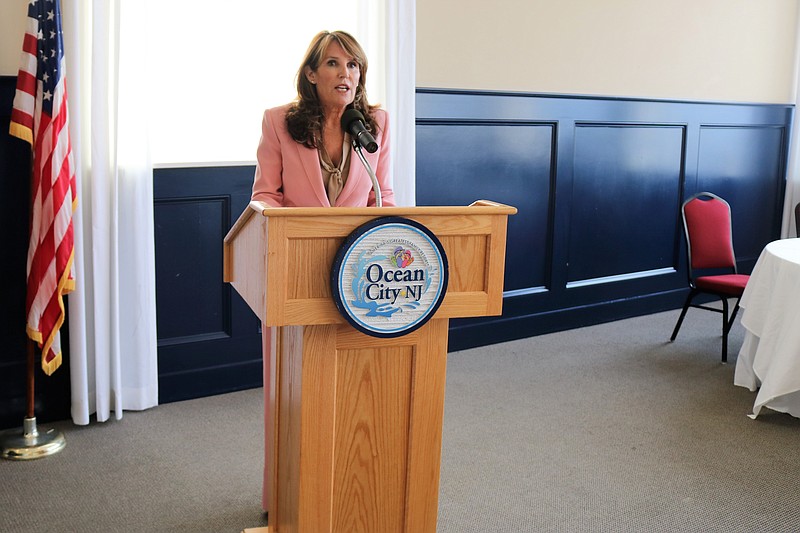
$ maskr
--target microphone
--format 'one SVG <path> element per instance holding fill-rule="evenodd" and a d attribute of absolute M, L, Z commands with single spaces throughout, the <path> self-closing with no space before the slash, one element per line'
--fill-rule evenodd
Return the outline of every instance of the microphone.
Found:
<path fill-rule="evenodd" d="M 351 134 L 354 140 L 369 153 L 373 153 L 377 151 L 378 145 L 374 138 L 367 130 L 365 124 L 365 118 L 362 113 L 355 109 L 350 108 L 345 111 L 341 119 L 341 125 L 342 129 Z"/>
<path fill-rule="evenodd" d="M 379 183 L 375 174 L 362 152 L 361 147 L 365 148 L 369 153 L 373 153 L 377 151 L 378 145 L 374 138 L 367 130 L 365 124 L 365 118 L 362 113 L 355 109 L 350 108 L 345 111 L 341 119 L 341 125 L 343 130 L 351 134 L 353 147 L 355 151 L 368 173 L 371 179 L 377 207 L 382 207 L 382 197 Z"/>

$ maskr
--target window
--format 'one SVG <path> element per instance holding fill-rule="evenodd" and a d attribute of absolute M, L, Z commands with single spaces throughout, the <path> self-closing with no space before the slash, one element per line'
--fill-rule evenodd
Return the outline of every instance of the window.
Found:
<path fill-rule="evenodd" d="M 381 54 L 382 3 L 371 0 L 313 0 L 300 3 L 259 0 L 148 0 L 148 40 L 142 45 L 147 47 L 153 91 L 151 132 L 152 160 L 156 166 L 197 166 L 224 163 L 254 163 L 262 116 L 264 109 L 291 101 L 295 96 L 295 74 L 311 39 L 318 31 L 339 29 L 352 33 L 365 48 L 370 62 L 367 88 L 371 104 L 385 102 Z"/>

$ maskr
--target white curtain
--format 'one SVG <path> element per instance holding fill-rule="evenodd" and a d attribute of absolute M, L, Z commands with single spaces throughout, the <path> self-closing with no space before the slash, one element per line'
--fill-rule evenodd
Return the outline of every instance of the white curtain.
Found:
<path fill-rule="evenodd" d="M 798 110 L 800 106 L 800 30 L 796 35 L 797 40 L 795 51 L 795 94 L 795 113 L 793 118 L 791 131 L 785 196 L 781 235 L 782 238 L 797 237 L 795 222 L 794 208 L 800 200 L 800 125 L 798 125 Z M 798 11 L 797 27 L 800 29 L 800 11 Z"/>
<path fill-rule="evenodd" d="M 415 206 L 415 98 L 416 38 L 415 27 L 416 19 L 415 0 L 386 0 L 385 28 L 386 42 L 385 51 L 386 75 L 386 107 L 391 118 L 392 162 L 393 188 L 397 205 L 404 206 Z"/>
<path fill-rule="evenodd" d="M 415 96 L 416 82 L 415 78 L 416 60 L 416 0 L 358 0 L 358 28 L 355 35 L 368 54 L 369 70 L 368 90 L 370 103 L 379 103 L 390 115 L 391 155 L 392 161 L 390 170 L 396 203 L 400 206 L 415 206 Z"/>
<path fill-rule="evenodd" d="M 144 3 L 121 0 L 62 0 L 72 140 L 77 165 L 78 207 L 75 218 L 76 246 L 76 291 L 68 296 L 72 419 L 77 424 L 86 425 L 95 412 L 98 421 L 108 420 L 112 412 L 117 419 L 122 418 L 123 410 L 142 410 L 158 404 L 152 173 L 147 142 L 147 79 L 142 74 L 144 11 Z"/>

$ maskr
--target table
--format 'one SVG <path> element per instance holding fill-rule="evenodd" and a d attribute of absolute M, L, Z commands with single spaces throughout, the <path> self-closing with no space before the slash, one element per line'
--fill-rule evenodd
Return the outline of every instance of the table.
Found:
<path fill-rule="evenodd" d="M 734 378 L 734 385 L 745 387 L 752 391 L 758 390 L 751 418 L 756 418 L 763 407 L 800 417 L 800 238 L 772 241 L 763 250 L 754 268 L 741 300 L 742 315 L 741 322 L 745 329 L 745 338 L 737 360 Z"/>

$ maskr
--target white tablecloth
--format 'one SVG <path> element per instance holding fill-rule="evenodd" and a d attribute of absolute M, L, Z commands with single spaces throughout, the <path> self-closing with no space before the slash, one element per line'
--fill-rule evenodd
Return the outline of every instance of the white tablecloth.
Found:
<path fill-rule="evenodd" d="M 737 360 L 734 379 L 735 385 L 746 387 L 752 391 L 758 390 L 751 417 L 755 418 L 763 407 L 800 417 L 800 239 L 786 239 L 772 242 L 765 247 L 755 266 L 741 300 L 742 313 L 741 322 L 745 329 L 745 338 Z"/>

